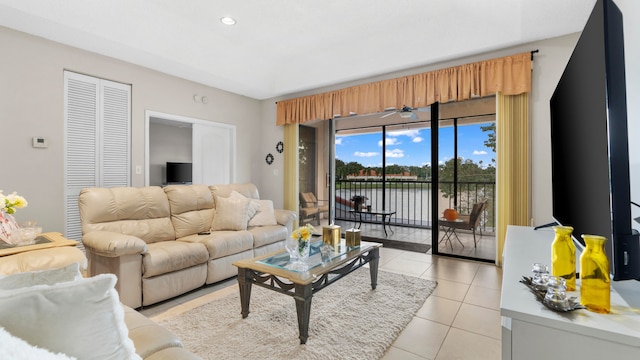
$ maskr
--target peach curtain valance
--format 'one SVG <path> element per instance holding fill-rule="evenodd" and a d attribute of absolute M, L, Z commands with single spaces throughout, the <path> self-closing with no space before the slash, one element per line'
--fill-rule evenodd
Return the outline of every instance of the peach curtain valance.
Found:
<path fill-rule="evenodd" d="M 486 96 L 500 92 L 505 95 L 517 95 L 531 91 L 531 52 L 519 54 L 398 78 L 360 85 L 329 92 L 277 102 L 277 116 L 276 125 L 296 124 L 314 120 L 327 120 L 336 116 L 346 117 L 352 114 L 365 114 L 381 112 L 389 108 L 401 109 L 403 106 L 420 107 L 428 106 L 436 102 L 443 103 L 470 99 L 474 96 Z"/>

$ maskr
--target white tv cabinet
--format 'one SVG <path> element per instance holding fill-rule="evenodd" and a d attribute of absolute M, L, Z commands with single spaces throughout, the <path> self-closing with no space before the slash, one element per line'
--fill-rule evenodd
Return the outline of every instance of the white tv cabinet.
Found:
<path fill-rule="evenodd" d="M 519 282 L 523 275 L 531 277 L 531 265 L 535 262 L 551 265 L 551 244 L 554 238 L 554 231 L 551 227 L 535 230 L 530 227 L 508 226 L 503 257 L 503 278 L 500 309 L 502 317 L 502 360 L 581 359 L 640 359 L 640 308 L 630 306 L 626 300 L 631 296 L 634 300 L 640 298 L 640 283 L 634 280 L 621 282 L 631 286 L 631 292 L 625 292 L 623 297 L 613 288 L 611 295 L 611 314 L 596 314 L 585 309 L 566 313 L 553 312 L 536 300 L 534 294 L 525 286 Z M 579 298 L 579 280 L 578 291 L 569 293 Z"/>

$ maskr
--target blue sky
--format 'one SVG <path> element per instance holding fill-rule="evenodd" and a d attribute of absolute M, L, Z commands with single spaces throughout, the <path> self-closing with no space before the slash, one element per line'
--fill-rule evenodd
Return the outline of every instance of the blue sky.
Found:
<path fill-rule="evenodd" d="M 386 147 L 387 157 L 386 161 L 388 166 L 394 164 L 412 166 L 421 166 L 431 163 L 430 127 L 422 129 L 415 129 L 393 132 L 387 132 Z M 357 135 L 348 135 L 342 136 L 338 133 L 336 137 L 336 157 L 346 163 L 354 161 L 368 167 L 380 167 L 382 163 L 382 132 Z M 482 131 L 480 127 L 488 124 L 458 126 L 458 155 L 464 159 L 470 159 L 477 163 L 482 160 L 485 166 L 490 164 L 495 155 L 491 150 L 484 145 L 484 141 L 488 139 L 488 133 Z M 452 158 L 454 154 L 454 146 L 453 127 L 440 128 L 439 147 L 439 162 L 444 162 Z"/>

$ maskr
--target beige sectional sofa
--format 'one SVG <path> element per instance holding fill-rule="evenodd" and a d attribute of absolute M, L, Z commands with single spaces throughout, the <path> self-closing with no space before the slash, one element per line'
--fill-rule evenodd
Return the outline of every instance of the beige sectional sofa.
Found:
<path fill-rule="evenodd" d="M 87 188 L 80 192 L 79 205 L 83 236 L 82 241 L 85 247 L 88 260 L 88 276 L 103 273 L 114 273 L 118 279 L 116 287 L 124 304 L 132 308 L 150 305 L 174 297 L 202 286 L 220 281 L 236 275 L 238 270 L 231 264 L 238 260 L 263 254 L 282 248 L 286 238 L 291 232 L 295 215 L 293 211 L 274 209 L 270 200 L 260 200 L 257 188 L 252 184 L 229 184 L 225 185 L 174 185 L 159 187 Z"/>

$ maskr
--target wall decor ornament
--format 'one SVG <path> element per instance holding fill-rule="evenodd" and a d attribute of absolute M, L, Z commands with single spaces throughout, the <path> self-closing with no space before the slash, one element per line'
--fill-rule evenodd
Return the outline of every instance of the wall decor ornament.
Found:
<path fill-rule="evenodd" d="M 268 153 L 265 160 L 268 165 L 271 165 L 272 164 L 274 160 L 274 156 L 270 153 Z"/>
<path fill-rule="evenodd" d="M 278 153 L 282 153 L 284 149 L 284 145 L 282 141 L 279 141 L 276 146 L 276 149 Z"/>

